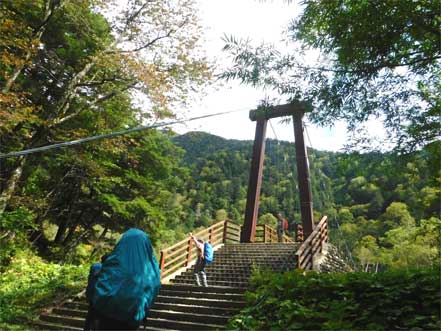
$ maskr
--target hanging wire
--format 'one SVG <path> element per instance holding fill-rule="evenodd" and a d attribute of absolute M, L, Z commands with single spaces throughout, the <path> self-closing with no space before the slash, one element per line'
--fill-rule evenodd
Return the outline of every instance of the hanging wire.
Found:
<path fill-rule="evenodd" d="M 356 269 L 356 264 L 354 260 L 351 252 L 347 243 L 344 239 L 343 234 L 340 228 L 340 225 L 338 221 L 337 217 L 334 216 L 333 218 L 337 226 L 337 230 L 340 236 L 342 243 L 343 241 L 344 249 L 346 250 L 346 254 L 349 258 L 353 268 Z M 311 159 L 313 159 L 314 150 L 308 131 L 307 126 L 304 122 L 304 125 L 307 137 L 310 145 L 311 151 Z M 323 192 L 327 193 L 326 187 L 326 183 L 327 182 L 323 181 L 323 188 L 324 188 Z M 329 194 L 325 197 L 329 200 Z M 320 177 L 322 174 L 320 171 L 319 173 Z"/>
<path fill-rule="evenodd" d="M 309 134 L 306 123 L 304 122 L 303 121 L 303 125 L 305 128 L 306 133 L 309 143 L 311 149 L 314 150 L 312 144 Z"/>
<path fill-rule="evenodd" d="M 136 132 L 162 127 L 178 124 L 182 124 L 188 122 L 196 120 L 218 116 L 238 112 L 246 110 L 244 109 L 243 109 L 215 113 L 213 114 L 208 114 L 187 119 L 173 121 L 145 126 L 139 126 L 134 128 L 101 135 L 93 136 L 65 142 L 49 145 L 38 147 L 20 151 L 7 153 L 5 154 L 0 154 L 0 159 L 4 159 L 13 157 L 17 157 L 58 148 L 67 147 L 77 145 L 88 142 L 104 139 L 111 138 Z"/>
<path fill-rule="evenodd" d="M 307 158 L 311 170 L 312 169 L 314 168 L 314 162 L 312 161 L 315 161 L 314 149 L 309 135 L 308 128 L 305 122 L 303 120 L 303 126 L 305 129 L 306 135 L 309 142 L 309 146 L 311 151 L 310 158 L 308 157 Z M 312 183 L 312 176 L 310 176 L 311 179 L 310 179 Z M 310 162 L 309 160 L 310 159 Z"/>
<path fill-rule="evenodd" d="M 269 123 L 273 133 L 275 137 L 275 140 L 278 141 L 278 138 L 275 131 L 273 126 L 271 120 L 268 120 Z"/>
<path fill-rule="evenodd" d="M 341 230 L 340 229 L 340 225 L 338 221 L 337 217 L 333 217 L 335 222 L 337 226 L 337 230 L 339 231 L 340 237 L 342 241 L 346 251 L 346 254 L 349 258 L 351 263 L 354 270 L 358 269 L 357 268 L 356 264 L 353 258 L 352 254 L 346 241 L 346 240 L 343 239 L 343 235 Z"/>

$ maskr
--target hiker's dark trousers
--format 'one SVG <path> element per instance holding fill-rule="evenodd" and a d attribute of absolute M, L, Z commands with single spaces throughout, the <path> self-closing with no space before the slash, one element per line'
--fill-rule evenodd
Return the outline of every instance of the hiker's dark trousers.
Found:
<path fill-rule="evenodd" d="M 194 273 L 197 285 L 206 287 L 208 286 L 207 281 L 205 270 L 206 263 L 205 259 L 202 259 L 199 255 L 194 269 Z"/>

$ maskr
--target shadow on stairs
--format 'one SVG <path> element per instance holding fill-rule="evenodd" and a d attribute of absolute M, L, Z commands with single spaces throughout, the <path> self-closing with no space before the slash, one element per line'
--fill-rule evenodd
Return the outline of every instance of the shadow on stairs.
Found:
<path fill-rule="evenodd" d="M 294 269 L 296 265 L 295 253 L 299 245 L 295 243 L 257 243 L 253 244 L 227 244 L 215 252 L 215 261 L 206 268 L 208 287 L 198 287 L 194 285 L 193 271 L 192 267 L 171 280 L 171 284 L 163 285 L 144 325 L 139 329 L 152 330 L 214 330 L 225 329 L 229 319 L 239 312 L 241 308 L 245 306 L 244 294 L 247 289 L 250 276 L 254 266 L 280 272 Z M 49 313 L 40 315 L 40 320 L 34 325 L 40 329 L 77 331 L 82 330 L 87 312 L 87 305 L 84 298 L 78 299 L 69 300 Z"/>

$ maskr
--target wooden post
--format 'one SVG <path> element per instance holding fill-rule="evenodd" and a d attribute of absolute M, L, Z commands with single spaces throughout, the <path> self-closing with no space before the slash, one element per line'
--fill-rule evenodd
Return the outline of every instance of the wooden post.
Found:
<path fill-rule="evenodd" d="M 188 242 L 187 250 L 186 261 L 186 266 L 188 266 L 190 262 L 191 253 L 192 245 L 192 240 L 191 238 Z"/>
<path fill-rule="evenodd" d="M 306 152 L 303 139 L 303 130 L 301 120 L 305 111 L 312 110 L 312 106 L 309 102 L 295 101 L 288 104 L 271 107 L 261 107 L 255 110 L 250 111 L 249 117 L 251 121 L 256 121 L 256 130 L 253 151 L 253 155 L 250 174 L 244 224 L 241 233 L 241 242 L 254 242 L 255 230 L 258 211 L 262 172 L 265 148 L 265 138 L 267 121 L 272 118 L 284 116 L 293 115 L 294 121 L 294 128 L 296 140 L 296 145 L 297 165 L 299 176 L 302 174 L 302 179 L 306 174 L 307 182 L 299 184 L 300 189 L 301 203 L 304 203 L 301 208 L 302 214 L 302 222 L 308 223 L 305 227 L 305 232 L 309 235 L 312 231 L 313 225 L 309 224 L 312 221 L 312 213 L 311 194 L 309 182 L 309 173 L 307 163 Z M 310 212 L 307 214 L 308 207 Z M 303 145 L 303 152 L 301 153 Z"/>
<path fill-rule="evenodd" d="M 323 253 L 323 249 L 325 242 L 326 244 L 327 231 L 328 233 L 327 225 L 327 221 L 321 226 L 323 226 L 323 230 L 321 234 L 321 247 L 320 252 Z"/>
<path fill-rule="evenodd" d="M 212 243 L 212 230 L 213 230 L 210 226 L 209 231 L 208 241 L 211 243 Z"/>
<path fill-rule="evenodd" d="M 160 267 L 161 273 L 163 272 L 164 268 L 165 261 L 166 255 L 166 254 L 165 250 L 161 250 L 160 259 Z"/>
<path fill-rule="evenodd" d="M 249 181 L 246 208 L 244 225 L 241 234 L 241 243 L 249 243 L 254 242 L 260 195 L 265 147 L 265 139 L 267 123 L 267 119 L 263 118 L 256 121 L 256 128 L 251 167 Z"/>
<path fill-rule="evenodd" d="M 314 226 L 311 188 L 309 170 L 309 166 L 306 147 L 304 141 L 302 120 L 304 113 L 299 111 L 293 113 L 294 127 L 295 142 L 296 156 L 298 179 L 300 195 L 301 214 L 304 236 L 306 239 L 312 233 Z"/>
<path fill-rule="evenodd" d="M 223 236 L 223 243 L 226 244 L 227 240 L 227 232 L 228 226 L 228 222 L 227 219 L 224 223 Z"/>
<path fill-rule="evenodd" d="M 267 241 L 267 236 L 266 225 L 263 225 L 263 242 L 266 243 Z"/>
<path fill-rule="evenodd" d="M 296 229 L 296 241 L 299 242 L 303 242 L 304 240 L 303 232 L 303 228 L 301 224 L 297 224 Z"/>

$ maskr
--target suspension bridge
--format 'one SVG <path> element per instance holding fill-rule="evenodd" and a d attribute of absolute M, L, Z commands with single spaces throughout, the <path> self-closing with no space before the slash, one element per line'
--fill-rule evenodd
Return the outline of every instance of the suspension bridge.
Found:
<path fill-rule="evenodd" d="M 256 109 L 250 112 L 250 120 L 257 122 L 251 164 L 244 223 L 240 224 L 227 220 L 214 224 L 194 235 L 210 242 L 215 249 L 215 261 L 206 268 L 209 287 L 197 287 L 194 282 L 193 271 L 198 251 L 190 238 L 179 242 L 161 251 L 159 265 L 160 263 L 162 288 L 142 328 L 146 330 L 215 330 L 224 329 L 229 319 L 237 313 L 245 306 L 244 293 L 249 287 L 249 281 L 253 268 L 261 268 L 279 272 L 295 269 L 325 271 L 346 271 L 351 270 L 334 247 L 329 244 L 327 215 L 318 220 L 314 220 L 307 151 L 304 141 L 304 128 L 302 119 L 309 106 L 305 103 L 297 103 Z M 265 149 L 266 130 L 269 119 L 283 116 L 292 116 L 294 125 L 295 145 L 300 201 L 300 208 L 302 223 L 298 228 L 294 238 L 284 235 L 280 238 L 275 229 L 267 225 L 257 224 Z M 46 329 L 78 331 L 82 330 L 87 312 L 87 304 L 84 296 L 69 299 L 41 314 L 35 326 L 41 329 Z"/>

